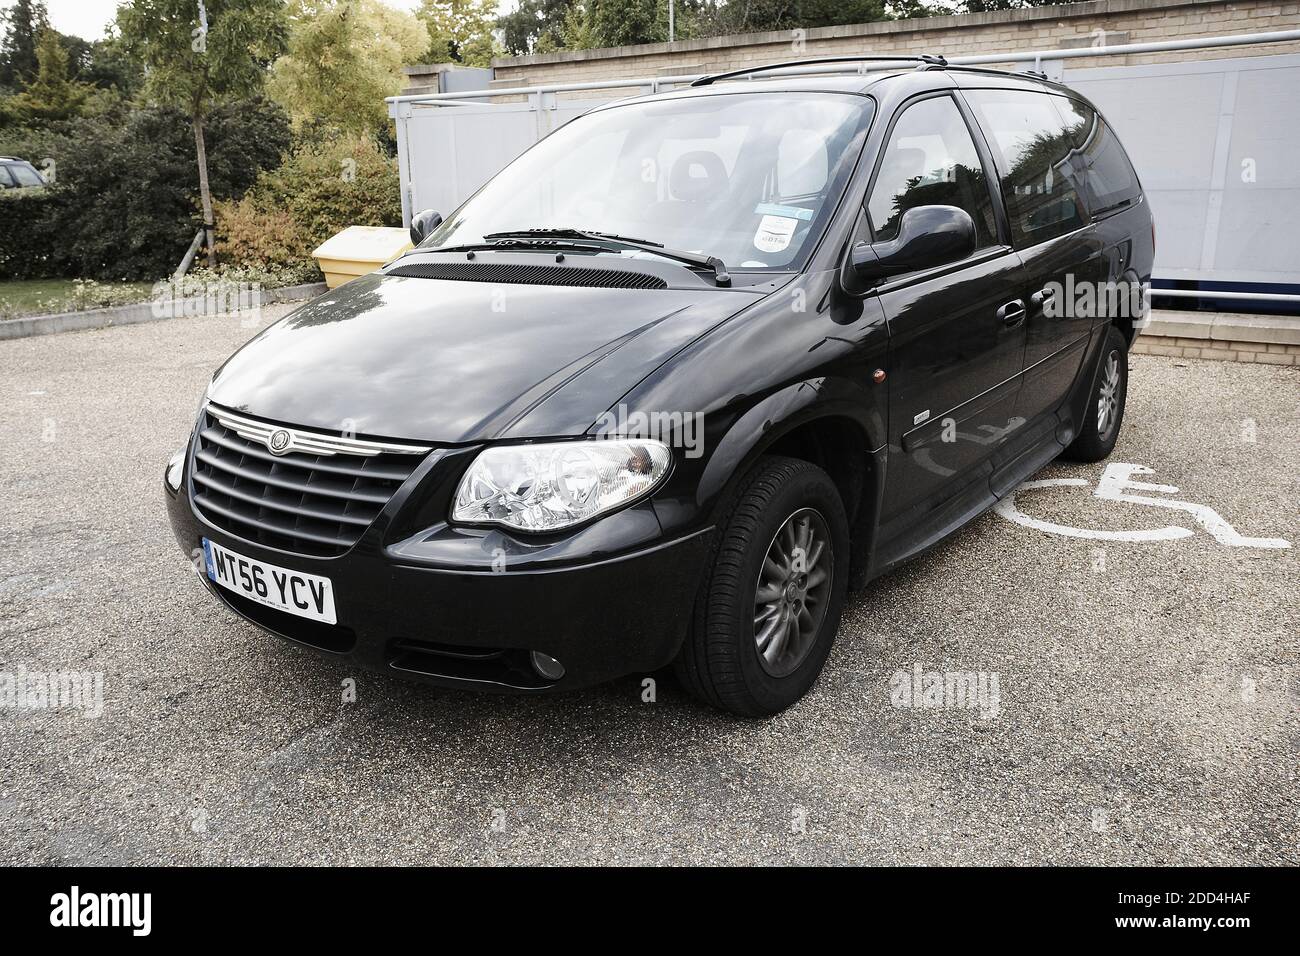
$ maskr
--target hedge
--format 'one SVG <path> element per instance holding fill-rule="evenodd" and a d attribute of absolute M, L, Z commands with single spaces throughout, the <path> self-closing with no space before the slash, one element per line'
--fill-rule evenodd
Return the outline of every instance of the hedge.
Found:
<path fill-rule="evenodd" d="M 373 140 L 327 134 L 323 136 L 307 135 L 280 167 L 263 172 L 242 200 L 219 203 L 216 209 L 218 251 L 223 261 L 258 269 L 318 272 L 310 252 L 326 239 L 349 225 L 378 226 L 401 226 L 402 217 L 397 164 Z"/>
<path fill-rule="evenodd" d="M 197 173 L 192 130 L 188 118 L 176 110 L 153 109 L 117 110 L 105 115 L 71 120 L 38 130 L 0 129 L 0 154 L 25 158 L 39 166 L 48 158 L 55 162 L 56 182 L 50 189 L 34 194 L 7 191 L 0 200 L 0 279 L 77 277 L 104 280 L 151 280 L 171 275 L 198 228 Z M 210 180 L 215 199 L 240 197 L 263 170 L 277 166 L 290 146 L 289 123 L 281 108 L 259 98 L 216 109 L 206 125 Z"/>

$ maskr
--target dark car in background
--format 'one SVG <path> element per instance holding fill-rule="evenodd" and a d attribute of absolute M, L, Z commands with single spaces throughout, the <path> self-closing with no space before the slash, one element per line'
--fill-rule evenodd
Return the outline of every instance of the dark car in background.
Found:
<path fill-rule="evenodd" d="M 1136 291 L 1151 277 L 1155 231 L 1140 185 L 1111 128 L 1084 97 L 1042 78 L 947 66 L 941 58 L 917 57 L 766 77 L 767 67 L 701 79 L 687 89 L 614 103 L 581 116 L 532 147 L 447 218 L 423 213 L 412 226 L 418 246 L 382 269 L 306 305 L 252 339 L 214 374 L 188 445 L 169 463 L 164 486 L 174 532 L 215 598 L 264 629 L 378 670 L 448 686 L 520 692 L 552 692 L 673 665 L 685 686 L 705 701 L 741 715 L 769 715 L 795 702 L 816 680 L 836 635 L 845 594 L 943 540 L 1059 455 L 1098 461 L 1113 449 L 1124 413 L 1128 351 L 1142 309 L 1088 307 L 1081 295 Z"/>

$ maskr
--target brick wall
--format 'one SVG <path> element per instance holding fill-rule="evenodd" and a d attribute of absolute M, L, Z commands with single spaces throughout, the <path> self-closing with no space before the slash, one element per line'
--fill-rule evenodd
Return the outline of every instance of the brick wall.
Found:
<path fill-rule="evenodd" d="M 1141 334 L 1134 342 L 1131 351 L 1135 353 L 1215 360 L 1249 362 L 1279 365 L 1300 365 L 1300 345 L 1255 342 L 1209 341 L 1203 339 Z"/>
<path fill-rule="evenodd" d="M 1176 310 L 1153 310 L 1148 321 L 1131 348 L 1134 352 L 1175 357 L 1252 362 L 1279 365 L 1300 365 L 1300 326 L 1292 317 Z"/>
<path fill-rule="evenodd" d="M 1087 46 L 1104 33 L 1107 45 L 1295 29 L 1300 28 L 1300 2 L 1177 0 L 1094 0 L 1090 2 L 958 16 L 885 22 L 814 29 L 798 34 L 786 32 L 733 35 L 700 40 L 496 59 L 494 87 L 594 81 L 719 71 L 792 58 L 865 53 L 892 54 L 936 53 L 951 56 Z M 1152 63 L 1189 58 L 1212 58 L 1300 52 L 1300 42 L 1157 54 L 1078 58 L 1069 63 L 1074 68 Z"/>

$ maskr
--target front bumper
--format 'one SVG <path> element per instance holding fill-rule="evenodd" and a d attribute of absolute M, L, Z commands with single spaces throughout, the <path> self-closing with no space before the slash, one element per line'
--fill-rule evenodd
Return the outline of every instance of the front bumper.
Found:
<path fill-rule="evenodd" d="M 171 525 L 182 551 L 193 557 L 205 537 L 245 556 L 332 579 L 339 623 L 328 626 L 251 602 L 202 578 L 205 585 L 226 606 L 267 631 L 376 671 L 440 685 L 504 692 L 533 693 L 574 689 L 630 674 L 647 673 L 670 663 L 685 636 L 706 554 L 709 529 L 664 542 L 651 502 L 644 501 L 557 540 L 534 542 L 495 530 L 450 528 L 444 522 L 411 533 L 411 519 L 427 515 L 430 486 L 439 484 L 436 473 L 456 467 L 450 462 L 421 469 L 395 498 L 390 508 L 348 553 L 329 558 L 289 553 L 249 541 L 210 523 L 191 503 L 187 466 L 185 486 L 177 493 L 163 481 Z M 559 660 L 566 672 L 559 680 L 547 680 L 529 663 L 532 650 Z"/>

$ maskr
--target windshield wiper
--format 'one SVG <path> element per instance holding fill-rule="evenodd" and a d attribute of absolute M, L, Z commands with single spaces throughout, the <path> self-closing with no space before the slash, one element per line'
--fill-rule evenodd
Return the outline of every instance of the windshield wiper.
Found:
<path fill-rule="evenodd" d="M 404 254 L 450 252 L 468 252 L 517 248 L 526 249 L 553 249 L 576 250 L 599 252 L 609 251 L 609 245 L 603 242 L 571 240 L 562 238 L 522 237 L 514 238 L 501 238 L 485 237 L 485 241 L 434 247 L 417 247 Z"/>
<path fill-rule="evenodd" d="M 663 248 L 663 244 L 644 239 L 612 233 L 577 229 L 569 227 L 534 227 L 490 233 L 483 238 L 488 239 L 521 236 L 531 236 L 580 239 L 603 239 Z"/>
<path fill-rule="evenodd" d="M 715 284 L 729 287 L 731 280 L 726 264 L 717 257 L 703 254 L 671 249 L 660 243 L 611 233 L 581 230 L 567 227 L 542 227 L 496 232 L 483 236 L 488 240 L 509 241 L 513 238 L 558 239 L 607 243 L 623 247 L 644 251 L 700 268 L 713 270 Z"/>
<path fill-rule="evenodd" d="M 608 244 L 603 242 L 585 242 L 576 240 L 521 237 L 520 238 L 500 239 L 442 246 L 424 247 L 420 246 L 407 250 L 389 263 L 391 265 L 401 259 L 412 255 L 442 253 L 471 253 L 482 251 L 521 249 L 532 249 L 582 251 L 589 252 L 607 252 L 611 249 Z"/>

